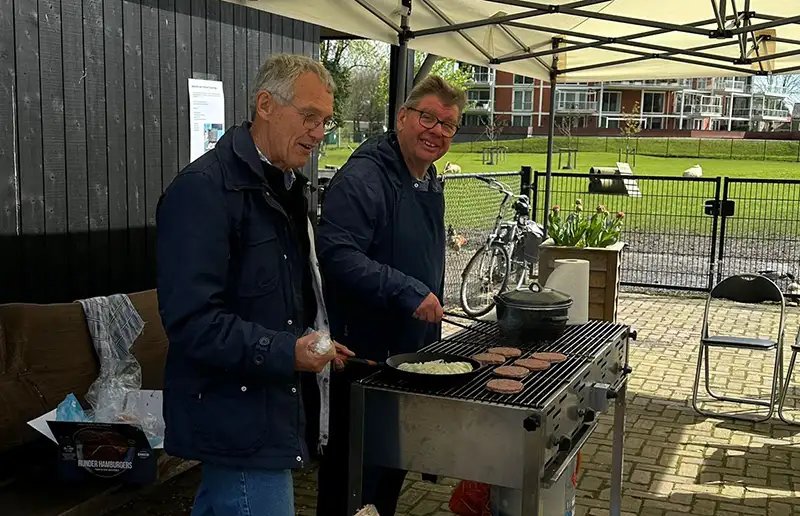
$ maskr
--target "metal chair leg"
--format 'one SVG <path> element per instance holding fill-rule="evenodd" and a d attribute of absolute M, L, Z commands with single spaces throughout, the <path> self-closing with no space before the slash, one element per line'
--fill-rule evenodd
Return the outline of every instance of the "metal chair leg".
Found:
<path fill-rule="evenodd" d="M 789 385 L 791 384 L 792 374 L 796 361 L 798 351 L 793 349 L 792 355 L 785 379 L 782 386 L 778 404 L 778 414 L 780 419 L 785 423 L 791 425 L 800 425 L 800 422 L 792 420 L 788 420 L 783 413 L 786 395 L 787 395 Z"/>
<path fill-rule="evenodd" d="M 703 358 L 706 346 L 702 342 L 699 347 L 700 348 L 697 363 L 695 379 L 693 387 L 692 398 L 692 405 L 695 411 L 701 414 L 705 414 L 699 407 L 697 401 L 700 379 L 701 371 L 703 362 Z"/>
<path fill-rule="evenodd" d="M 704 416 L 713 417 L 727 418 L 750 422 L 761 422 L 768 421 L 775 411 L 777 396 L 781 389 L 783 374 L 781 344 L 775 349 L 775 359 L 773 371 L 770 396 L 769 400 L 719 395 L 713 392 L 710 387 L 710 347 L 701 343 L 693 391 L 692 404 L 695 411 Z M 705 388 L 709 395 L 716 400 L 769 408 L 765 415 L 757 417 L 744 416 L 738 413 L 724 412 L 712 412 L 700 409 L 697 399 L 701 371 L 705 363 L 704 380 Z"/>

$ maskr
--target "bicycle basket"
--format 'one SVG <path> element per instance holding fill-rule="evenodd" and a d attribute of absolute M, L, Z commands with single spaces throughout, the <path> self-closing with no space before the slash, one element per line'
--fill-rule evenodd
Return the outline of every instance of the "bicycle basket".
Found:
<path fill-rule="evenodd" d="M 544 227 L 532 220 L 527 220 L 522 229 L 523 233 L 523 244 L 522 246 L 525 260 L 532 263 L 538 261 L 539 246 L 542 242 L 544 237 Z"/>

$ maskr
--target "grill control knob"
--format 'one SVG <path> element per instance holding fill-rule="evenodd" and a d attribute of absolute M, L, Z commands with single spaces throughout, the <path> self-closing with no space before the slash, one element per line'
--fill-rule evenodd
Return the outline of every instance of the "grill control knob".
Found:
<path fill-rule="evenodd" d="M 585 408 L 584 418 L 584 422 L 588 423 L 594 421 L 596 417 L 596 413 L 593 409 L 588 408 L 586 410 Z"/>
<path fill-rule="evenodd" d="M 568 451 L 572 448 L 572 441 L 569 437 L 565 436 L 562 436 L 559 440 L 558 445 L 559 451 L 567 452 Z"/>

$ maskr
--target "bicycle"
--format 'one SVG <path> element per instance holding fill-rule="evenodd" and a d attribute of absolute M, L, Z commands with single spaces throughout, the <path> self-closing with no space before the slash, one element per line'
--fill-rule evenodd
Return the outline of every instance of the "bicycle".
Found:
<path fill-rule="evenodd" d="M 495 179 L 482 176 L 475 176 L 480 180 L 486 183 L 490 188 L 501 192 L 503 196 L 493 228 L 482 246 L 470 259 L 463 271 L 460 289 L 460 301 L 462 310 L 469 316 L 476 318 L 487 314 L 495 307 L 494 296 L 507 290 L 510 278 L 514 279 L 513 285 L 519 289 L 527 279 L 529 272 L 538 256 L 538 245 L 542 241 L 543 227 L 530 219 L 530 201 L 527 195 L 517 195 L 506 185 Z M 483 307 L 473 303 L 468 295 L 468 285 L 473 273 L 480 289 L 479 298 L 487 301 Z M 511 207 L 514 211 L 513 220 L 504 220 L 508 204 L 513 200 Z"/>

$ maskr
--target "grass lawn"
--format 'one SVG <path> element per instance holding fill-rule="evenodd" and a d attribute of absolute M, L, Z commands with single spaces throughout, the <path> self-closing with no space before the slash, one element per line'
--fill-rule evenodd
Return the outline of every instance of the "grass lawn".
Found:
<path fill-rule="evenodd" d="M 590 210 L 602 203 L 610 210 L 626 212 L 626 227 L 628 231 L 661 232 L 677 234 L 711 234 L 713 218 L 703 214 L 705 201 L 715 198 L 717 183 L 706 181 L 664 180 L 641 178 L 636 180 L 643 197 L 632 197 L 616 194 L 588 194 L 588 179 L 572 176 L 572 172 L 586 174 L 591 166 L 614 166 L 618 158 L 617 153 L 581 152 L 578 156 L 578 168 L 552 178 L 552 203 L 570 209 L 576 198 L 581 198 L 585 207 Z M 755 232 L 790 237 L 800 234 L 796 221 L 800 218 L 800 184 L 729 183 L 729 199 L 737 200 L 735 216 L 728 220 L 728 227 L 739 233 Z M 703 179 L 718 177 L 768 179 L 800 179 L 800 162 L 778 161 L 637 156 L 634 171 L 635 175 L 680 178 L 684 170 L 698 163 L 703 167 Z M 491 226 L 501 197 L 498 193 L 489 191 L 484 183 L 473 179 L 449 180 L 446 189 L 447 221 L 460 228 L 486 228 Z M 458 164 L 464 173 L 518 171 L 524 164 L 543 172 L 546 168 L 546 155 L 539 153 L 508 153 L 504 161 L 495 165 L 483 165 L 480 154 L 455 145 L 436 165 L 441 171 L 447 161 Z M 320 167 L 327 165 L 342 166 L 351 152 L 348 148 L 329 148 L 325 156 L 320 157 Z M 538 187 L 536 219 L 541 220 L 544 201 L 544 177 Z M 512 189 L 518 190 L 519 181 L 516 176 L 504 180 Z M 553 166 L 557 166 L 557 154 Z"/>

